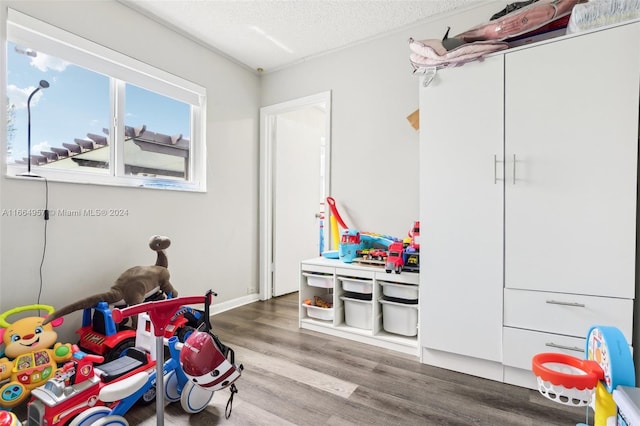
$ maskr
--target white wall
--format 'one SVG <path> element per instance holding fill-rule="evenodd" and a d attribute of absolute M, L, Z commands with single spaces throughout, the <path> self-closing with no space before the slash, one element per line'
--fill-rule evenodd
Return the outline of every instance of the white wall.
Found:
<path fill-rule="evenodd" d="M 452 36 L 484 22 L 506 5 L 505 1 L 481 2 L 473 8 L 426 23 L 305 61 L 296 65 L 262 75 L 262 107 L 328 90 L 332 90 L 332 159 L 332 183 L 330 193 L 336 200 L 347 225 L 362 230 L 404 237 L 418 217 L 418 133 L 409 124 L 406 117 L 418 108 L 418 81 L 409 62 L 408 37 L 418 39 L 442 38 L 449 25 Z M 456 104 L 453 98 L 450 103 L 441 107 L 455 113 Z"/>
<path fill-rule="evenodd" d="M 418 215 L 418 135 L 405 118 L 418 107 L 417 81 L 408 62 L 408 38 L 440 38 L 449 24 L 454 35 L 484 21 L 505 5 L 505 1 L 485 4 L 469 12 L 445 18 L 335 52 L 262 76 L 262 81 L 249 70 L 236 65 L 114 1 L 38 1 L 0 0 L 0 34 L 5 34 L 5 14 L 7 6 L 207 87 L 208 171 L 208 193 L 201 194 L 49 182 L 49 209 L 76 209 L 102 207 L 125 208 L 130 212 L 126 218 L 54 217 L 48 223 L 46 256 L 44 262 L 41 302 L 58 307 L 85 296 L 107 290 L 120 273 L 131 266 L 154 263 L 156 255 L 146 245 L 151 234 L 165 234 L 173 240 L 167 254 L 174 284 L 183 295 L 201 294 L 210 287 L 220 294 L 213 304 L 222 307 L 243 303 L 256 296 L 247 296 L 247 288 L 258 290 L 258 127 L 259 107 L 329 90 L 333 92 L 332 121 L 332 195 L 338 200 L 343 216 L 359 229 L 404 236 Z M 39 269 L 44 243 L 44 221 L 40 218 L 0 216 L 0 311 L 36 302 L 39 289 Z M 11 179 L 0 177 L 0 209 L 44 207 L 45 188 L 43 182 Z M 69 316 L 60 334 L 63 341 L 75 341 L 73 331 L 79 324 L 78 314 Z M 0 77 L 0 99 L 5 99 L 6 82 Z M 455 113 L 455 101 L 443 106 Z"/>
<path fill-rule="evenodd" d="M 58 307 L 92 294 L 108 290 L 119 274 L 129 267 L 155 263 L 155 254 L 147 246 L 148 238 L 155 234 L 167 235 L 173 241 L 168 253 L 172 282 L 182 295 L 200 295 L 210 287 L 219 294 L 213 304 L 220 306 L 242 303 L 257 295 L 247 296 L 247 288 L 258 290 L 257 266 L 258 262 L 258 128 L 260 80 L 253 73 L 172 32 L 115 1 L 24 1 L 0 0 L 0 28 L 4 44 L 5 16 L 7 6 L 206 87 L 208 96 L 207 114 L 208 190 L 207 194 L 176 192 L 147 189 L 49 183 L 49 209 L 119 208 L 128 209 L 128 216 L 115 218 L 75 217 L 53 217 L 48 222 L 46 257 L 44 263 L 41 302 Z M 42 218 L 0 216 L 0 313 L 17 306 L 36 303 L 39 289 L 39 269 L 44 243 L 44 222 Z M 12 179 L 1 176 L 0 181 L 0 209 L 27 208 L 43 208 L 45 203 L 45 186 L 43 182 Z M 59 336 L 62 341 L 75 341 L 74 331 L 80 324 L 77 315 L 68 316 Z M 0 99 L 6 99 L 6 82 L 0 78 Z"/>

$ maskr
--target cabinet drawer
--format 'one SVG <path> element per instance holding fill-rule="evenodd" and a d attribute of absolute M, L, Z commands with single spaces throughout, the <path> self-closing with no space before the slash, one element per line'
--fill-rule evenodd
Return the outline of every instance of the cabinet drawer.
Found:
<path fill-rule="evenodd" d="M 539 353 L 548 352 L 561 353 L 573 356 L 582 359 L 586 358 L 584 353 L 586 338 L 586 332 L 584 338 L 579 338 L 535 331 L 504 327 L 503 330 L 503 365 L 529 370 L 531 370 L 532 357 Z"/>
<path fill-rule="evenodd" d="M 605 325 L 618 327 L 630 344 L 632 338 L 633 316 L 633 300 L 592 296 L 557 293 L 540 292 L 524 290 L 504 289 L 504 326 L 520 328 L 584 338 L 592 325 Z"/>

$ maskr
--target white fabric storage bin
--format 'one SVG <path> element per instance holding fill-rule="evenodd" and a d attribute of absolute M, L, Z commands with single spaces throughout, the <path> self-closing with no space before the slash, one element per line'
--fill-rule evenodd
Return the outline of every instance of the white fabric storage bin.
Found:
<path fill-rule="evenodd" d="M 407 336 L 417 336 L 418 316 L 418 304 L 410 304 L 400 303 L 379 299 L 379 301 L 382 305 L 382 317 L 384 330 L 391 333 Z"/>
<path fill-rule="evenodd" d="M 355 299 L 342 296 L 340 297 L 343 301 L 344 305 L 345 322 L 347 325 L 352 327 L 370 330 L 372 329 L 372 301 Z"/>
<path fill-rule="evenodd" d="M 344 291 L 360 293 L 367 294 L 372 294 L 373 290 L 373 281 L 369 279 L 365 279 L 346 277 L 337 277 L 342 283 L 342 287 Z"/>
<path fill-rule="evenodd" d="M 307 284 L 310 286 L 326 288 L 333 288 L 334 286 L 333 275 L 329 275 L 319 274 L 307 272 L 303 272 L 302 275 L 306 277 Z"/>
<path fill-rule="evenodd" d="M 418 299 L 419 287 L 415 285 L 405 284 L 399 284 L 382 281 L 378 281 L 383 288 L 383 295 L 397 298 L 413 300 Z"/>
<path fill-rule="evenodd" d="M 323 320 L 333 320 L 334 316 L 334 308 L 325 308 L 304 304 L 301 305 L 306 308 L 308 316 L 312 318 Z"/>

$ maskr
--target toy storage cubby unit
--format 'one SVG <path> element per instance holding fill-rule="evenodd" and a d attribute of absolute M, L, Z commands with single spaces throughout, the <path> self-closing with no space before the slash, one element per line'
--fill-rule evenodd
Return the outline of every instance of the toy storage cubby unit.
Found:
<path fill-rule="evenodd" d="M 419 274 L 414 272 L 388 273 L 381 267 L 354 263 L 349 264 L 338 260 L 321 257 L 302 261 L 300 265 L 299 316 L 299 328 L 307 329 L 413 355 L 419 356 L 418 320 L 419 308 L 416 300 L 406 300 L 411 304 L 397 303 L 403 300 L 389 301 L 383 289 L 393 287 L 401 296 L 408 295 L 406 299 L 418 298 Z M 315 301 L 316 296 L 331 304 L 330 308 L 305 305 L 304 300 Z"/>

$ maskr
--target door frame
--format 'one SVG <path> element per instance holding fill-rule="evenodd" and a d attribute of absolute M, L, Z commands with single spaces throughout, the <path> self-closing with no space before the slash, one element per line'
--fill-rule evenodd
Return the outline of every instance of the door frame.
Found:
<path fill-rule="evenodd" d="M 273 199 L 274 191 L 273 184 L 274 166 L 273 161 L 275 148 L 274 133 L 274 119 L 279 114 L 301 109 L 321 103 L 325 103 L 325 153 L 324 178 L 325 196 L 330 195 L 331 123 L 331 90 L 320 93 L 260 108 L 260 191 L 259 237 L 259 292 L 260 300 L 266 300 L 271 298 L 273 294 Z M 324 231 L 325 243 L 328 242 L 328 227 L 325 223 Z M 328 207 L 325 202 L 324 219 L 328 218 Z"/>

